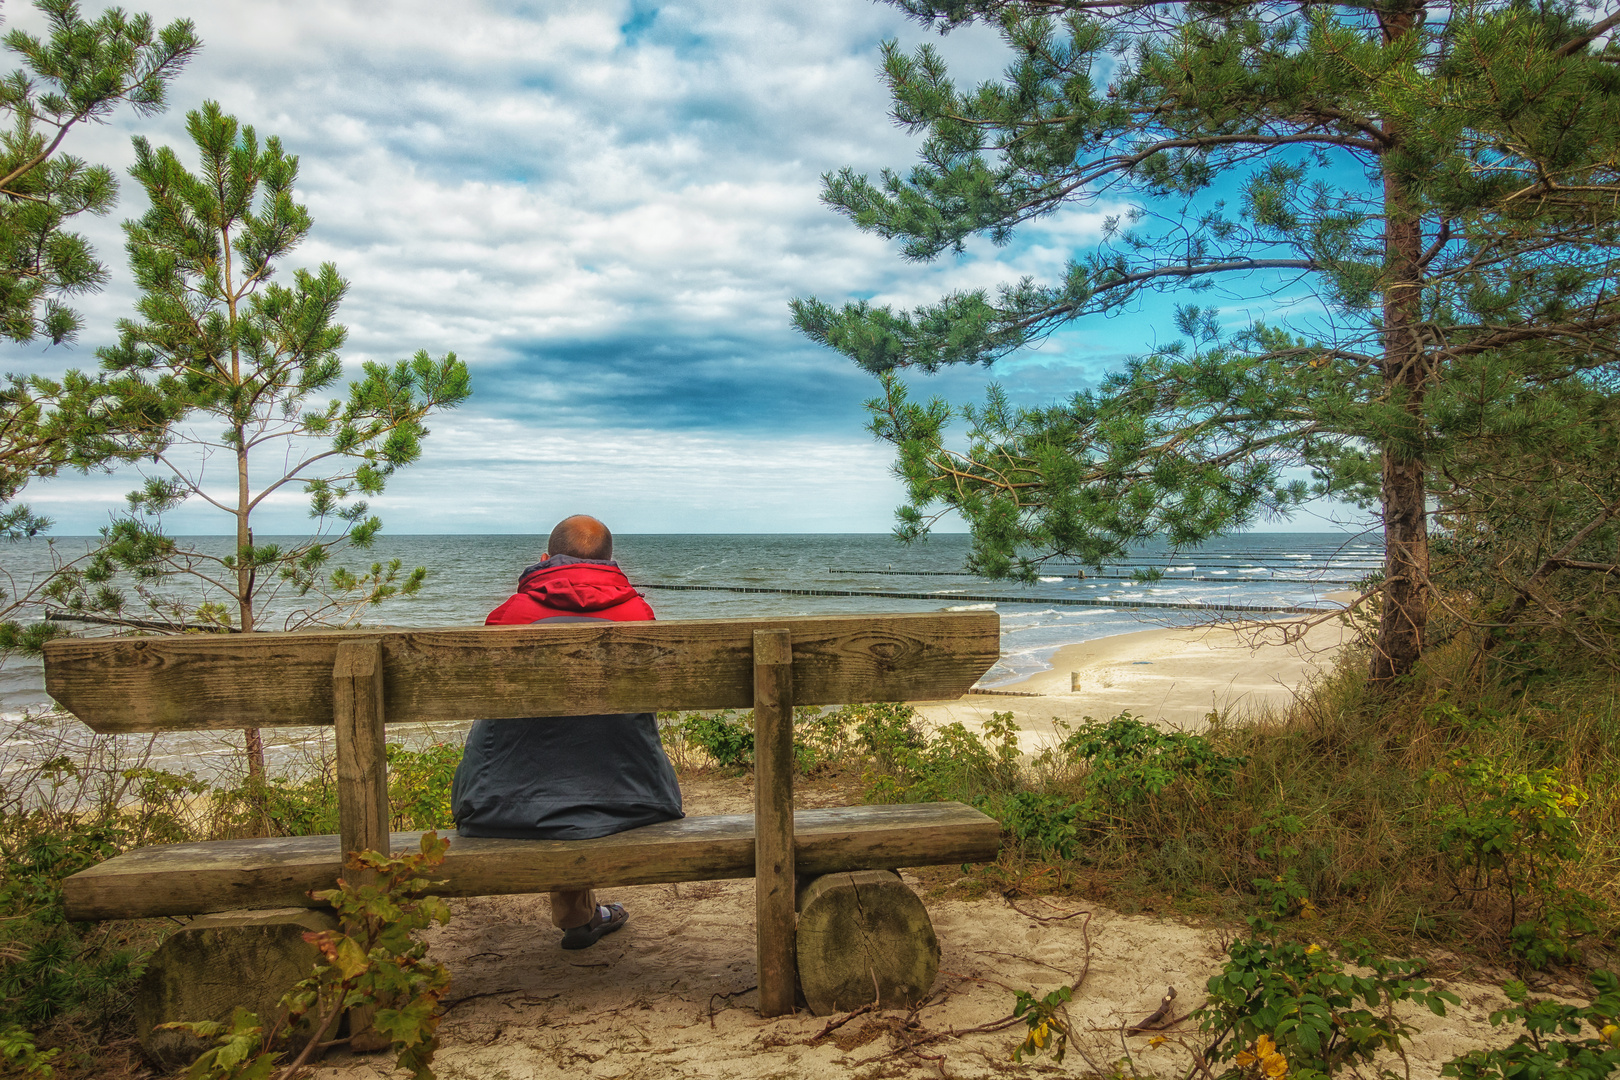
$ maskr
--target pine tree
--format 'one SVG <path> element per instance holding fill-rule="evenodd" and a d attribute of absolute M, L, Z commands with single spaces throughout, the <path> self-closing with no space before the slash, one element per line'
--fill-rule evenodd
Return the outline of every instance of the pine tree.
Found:
<path fill-rule="evenodd" d="M 78 214 L 107 214 L 116 200 L 118 185 L 110 169 L 70 155 L 62 149 L 74 128 L 105 121 L 124 104 L 143 116 L 163 111 L 167 86 L 200 48 L 190 20 L 177 20 L 158 30 L 148 15 L 129 16 L 115 7 L 88 23 L 72 0 L 36 0 L 34 6 L 48 17 L 49 35 L 44 39 L 13 29 L 3 41 L 25 64 L 0 80 L 0 112 L 10 123 L 0 134 L 0 338 L 26 343 L 43 337 L 58 345 L 75 339 L 82 319 L 64 300 L 102 287 L 108 274 L 86 238 L 67 227 Z M 161 400 L 143 394 L 126 380 L 110 387 L 106 379 L 71 370 L 60 380 L 27 373 L 8 374 L 0 384 L 0 538 L 34 535 L 50 524 L 13 500 L 31 480 L 50 477 L 67 468 L 84 470 L 141 454 L 169 417 Z M 7 623 L 4 636 L 19 630 Z"/>
<path fill-rule="evenodd" d="M 1429 504 L 1468 479 L 1446 471 L 1476 458 L 1457 450 L 1468 397 L 1492 386 L 1520 389 L 1527 409 L 1553 384 L 1613 385 L 1620 303 L 1614 278 L 1620 184 L 1620 51 L 1602 41 L 1620 15 L 1591 19 L 1574 3 L 1388 1 L 1360 4 L 1066 0 L 891 0 L 941 32 L 978 20 L 996 26 L 1014 55 L 1002 81 L 959 90 L 936 50 L 884 47 L 896 121 L 925 137 L 916 168 L 874 182 L 847 169 L 825 178 L 824 200 L 866 230 L 900 240 L 907 259 L 930 260 L 980 234 L 1005 244 L 1019 225 L 1070 205 L 1129 200 L 1100 245 L 1073 258 L 1062 281 L 956 294 L 913 310 L 795 300 L 795 324 L 883 378 L 872 429 L 895 444 L 910 500 L 901 510 L 901 536 L 919 536 L 943 510 L 957 509 L 973 527 L 975 570 L 1030 577 L 1043 559 L 1063 555 L 1097 563 L 1154 534 L 1182 547 L 1328 493 L 1380 506 L 1387 550 L 1372 678 L 1382 685 L 1409 672 L 1422 653 L 1430 607 Z M 984 405 L 966 408 L 967 440 L 948 438 L 949 404 L 912 402 L 896 371 L 995 361 L 1081 318 L 1121 310 L 1147 291 L 1215 285 L 1264 292 L 1308 286 L 1322 307 L 1306 325 L 1261 324 L 1227 335 L 1209 306 L 1179 308 L 1180 342 L 1134 360 L 1094 388 L 1050 408 L 1014 409 L 994 387 Z"/>
<path fill-rule="evenodd" d="M 312 228 L 309 214 L 293 197 L 299 162 L 272 136 L 261 145 L 255 132 L 209 102 L 187 115 L 187 129 L 201 160 L 198 172 L 189 171 L 174 151 L 136 136 L 133 176 L 145 190 L 151 210 L 125 225 L 128 251 L 139 288 L 138 319 L 121 319 L 119 343 L 98 351 L 104 368 L 176 403 L 182 414 L 151 458 L 143 486 L 129 496 L 131 512 L 108 528 L 94 564 L 62 578 L 53 595 L 76 618 L 161 630 L 210 629 L 252 633 L 275 620 L 277 628 L 350 620 L 364 607 L 420 588 L 425 569 L 401 578 L 398 560 L 357 574 L 330 564 L 344 548 L 370 548 L 382 524 L 360 497 L 379 494 L 393 471 L 419 459 L 428 414 L 460 404 L 470 393 L 468 368 L 451 353 L 435 361 L 425 351 L 391 366 L 367 362 L 342 397 L 323 397 L 342 379 L 346 329 L 333 320 L 348 287 L 333 264 L 293 272 L 291 286 L 275 282 L 276 264 L 294 250 Z M 205 503 L 231 518 L 236 543 L 221 555 L 180 543 L 163 531 L 163 515 L 185 501 Z M 307 494 L 313 534 L 290 545 L 256 542 L 253 517 L 268 499 L 291 485 Z M 263 754 L 257 731 L 248 733 L 250 774 L 263 775 Z M 119 570 L 136 576 L 138 605 L 111 583 Z"/>

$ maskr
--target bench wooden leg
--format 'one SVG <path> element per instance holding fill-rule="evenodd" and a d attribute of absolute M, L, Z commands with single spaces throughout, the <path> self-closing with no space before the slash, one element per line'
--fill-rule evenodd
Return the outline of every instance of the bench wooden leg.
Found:
<path fill-rule="evenodd" d="M 793 1013 L 795 993 L 795 883 L 792 796 L 792 660 L 790 632 L 784 629 L 754 631 L 754 676 L 756 896 L 757 958 L 761 1016 L 770 1017 Z"/>
<path fill-rule="evenodd" d="M 800 981 L 809 1010 L 816 1015 L 848 1011 L 876 1001 L 880 1008 L 909 1008 L 928 996 L 938 972 L 941 951 L 927 911 L 914 892 L 889 870 L 864 870 L 829 874 L 811 879 L 800 889 L 796 956 Z"/>
<path fill-rule="evenodd" d="M 388 800 L 385 733 L 383 707 L 383 669 L 380 639 L 373 638 L 339 643 L 333 675 L 333 694 L 341 849 L 346 859 L 348 852 L 363 850 L 388 851 L 390 810 Z"/>

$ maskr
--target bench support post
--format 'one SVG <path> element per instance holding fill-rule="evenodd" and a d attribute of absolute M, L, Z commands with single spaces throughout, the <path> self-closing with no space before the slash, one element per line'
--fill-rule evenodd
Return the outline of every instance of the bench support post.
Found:
<path fill-rule="evenodd" d="M 792 804 L 792 750 L 793 702 L 791 638 L 788 629 L 754 631 L 755 831 L 756 927 L 760 1013 L 766 1018 L 794 1012 L 796 975 L 795 960 L 795 897 L 794 826 Z"/>
<path fill-rule="evenodd" d="M 333 692 L 341 851 L 345 853 L 369 849 L 387 853 L 389 842 L 389 811 L 383 702 L 383 669 L 380 639 L 363 639 L 339 643 L 333 674 Z"/>

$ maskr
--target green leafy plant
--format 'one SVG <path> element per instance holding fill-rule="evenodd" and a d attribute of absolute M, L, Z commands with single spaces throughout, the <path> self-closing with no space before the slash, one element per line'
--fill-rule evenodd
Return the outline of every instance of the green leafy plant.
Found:
<path fill-rule="evenodd" d="M 1011 713 L 995 713 L 984 723 L 982 735 L 971 732 L 960 721 L 947 724 L 926 738 L 914 733 L 908 708 L 906 713 L 896 712 L 875 729 L 876 738 L 867 743 L 881 748 L 876 757 L 879 770 L 866 793 L 869 800 L 884 802 L 909 802 L 954 799 L 976 801 L 984 796 L 1013 789 L 1021 781 L 1019 731 Z"/>
<path fill-rule="evenodd" d="M 1072 988 L 1064 985 L 1039 998 L 1025 991 L 1015 991 L 1014 1019 L 1023 1019 L 1028 1028 L 1025 1039 L 1012 1055 L 1014 1062 L 1021 1062 L 1025 1056 L 1035 1056 L 1048 1051 L 1059 1064 L 1063 1061 L 1072 1030 L 1065 1006 L 1072 997 Z"/>
<path fill-rule="evenodd" d="M 751 711 L 745 720 L 731 709 L 716 713 L 695 713 L 687 716 L 677 724 L 666 726 L 664 736 L 667 741 L 677 739 L 702 751 L 717 766 L 723 769 L 745 769 L 753 763 L 754 736 Z"/>
<path fill-rule="evenodd" d="M 794 735 L 794 764 L 800 773 L 809 776 L 847 762 L 851 759 L 853 746 L 851 737 L 852 711 L 860 706 L 847 707 L 836 709 L 823 710 L 812 707 L 795 708 Z"/>
<path fill-rule="evenodd" d="M 1212 1064 L 1231 1063 L 1219 1078 L 1294 1076 L 1298 1080 L 1330 1077 L 1347 1066 L 1370 1064 L 1379 1052 L 1403 1053 L 1403 1043 L 1413 1029 L 1393 1015 L 1393 1003 L 1412 1000 L 1443 1017 L 1447 1003 L 1458 1004 L 1459 998 L 1417 977 L 1421 963 L 1386 959 L 1360 947 L 1351 951 L 1351 961 L 1368 974 L 1354 974 L 1320 946 L 1279 940 L 1265 920 L 1251 920 L 1257 936 L 1232 942 L 1221 972 L 1207 981 L 1208 1000 L 1192 1016 L 1210 1041 L 1205 1055 Z"/>
<path fill-rule="evenodd" d="M 1274 876 L 1252 879 L 1252 884 L 1271 917 L 1280 918 L 1296 913 L 1312 918 L 1316 913 L 1306 886 L 1297 880 L 1293 863 L 1301 853 L 1294 840 L 1305 830 L 1304 821 L 1297 815 L 1274 809 L 1265 814 L 1261 823 L 1251 828 L 1248 833 L 1257 840 L 1256 856 L 1273 863 Z"/>
<path fill-rule="evenodd" d="M 1430 778 L 1454 799 L 1440 809 L 1441 847 L 1457 893 L 1476 905 L 1494 900 L 1505 904 L 1509 949 L 1534 968 L 1576 957 L 1576 939 L 1597 929 L 1591 913 L 1599 906 L 1590 896 L 1562 884 L 1566 867 L 1580 855 L 1577 815 L 1591 797 L 1583 790 L 1564 781 L 1556 768 L 1516 773 L 1484 758 L 1460 757 Z"/>
<path fill-rule="evenodd" d="M 437 743 L 417 751 L 409 750 L 397 744 L 388 744 L 387 756 L 392 828 L 397 829 L 435 829 L 453 827 L 453 819 L 450 799 L 451 785 L 463 751 L 460 743 Z"/>
<path fill-rule="evenodd" d="M 311 895 L 331 905 L 340 920 L 340 930 L 305 934 L 326 958 L 309 977 L 292 988 L 282 999 L 282 1014 L 266 1027 L 257 1015 L 239 1008 L 229 1021 L 181 1022 L 162 1025 L 216 1042 L 187 1069 L 187 1080 L 289 1080 L 300 1073 L 326 1044 L 346 1012 L 351 1020 L 369 1013 L 372 1028 L 394 1048 L 397 1066 L 416 1080 L 432 1080 L 431 1062 L 436 1050 L 440 1002 L 450 983 L 447 969 L 427 959 L 425 945 L 411 936 L 433 923 L 447 923 L 449 910 L 440 898 L 420 895 L 434 883 L 419 875 L 442 863 L 449 842 L 431 832 L 423 835 L 419 852 L 396 858 L 370 851 L 351 853 L 336 888 Z M 300 1047 L 287 1047 L 300 1020 L 305 1022 Z"/>
<path fill-rule="evenodd" d="M 1100 814 L 1116 814 L 1157 795 L 1179 782 L 1199 780 L 1217 787 L 1228 782 L 1247 759 L 1240 756 L 1221 754 L 1207 736 L 1159 729 L 1126 712 L 1106 721 L 1087 720 L 1067 733 L 1056 754 L 1086 767 L 1085 785 L 1090 797 L 1089 808 Z"/>
<path fill-rule="evenodd" d="M 1017 791 L 998 800 L 982 797 L 974 804 L 1000 821 L 1007 833 L 1017 840 L 1025 851 L 1047 859 L 1069 859 L 1074 857 L 1080 837 L 1079 821 L 1083 812 L 1081 806 L 1072 799 L 1061 794 L 1042 791 Z"/>
<path fill-rule="evenodd" d="M 53 1048 L 43 1051 L 38 1048 L 33 1034 L 20 1026 L 12 1024 L 0 1031 L 0 1075 L 20 1076 L 40 1080 L 51 1080 L 55 1075 L 53 1062 L 61 1052 L 60 1048 Z"/>
<path fill-rule="evenodd" d="M 905 755 L 924 746 L 925 739 L 916 721 L 915 710 L 910 704 L 893 703 L 879 703 L 847 707 L 855 721 L 855 732 L 859 745 L 876 760 L 879 770 L 888 770 L 896 768 Z"/>
<path fill-rule="evenodd" d="M 1612 972 L 1600 969 L 1589 974 L 1596 995 L 1587 1006 L 1572 1006 L 1556 1000 L 1530 998 L 1523 982 L 1510 982 L 1503 988 L 1511 1003 L 1507 1009 L 1494 1011 L 1489 1018 L 1493 1027 L 1515 1019 L 1525 1030 L 1506 1048 L 1474 1050 L 1454 1058 L 1443 1066 L 1441 1075 L 1466 1080 L 1533 1080 L 1554 1076 L 1568 1080 L 1603 1080 L 1620 1070 L 1620 979 Z"/>

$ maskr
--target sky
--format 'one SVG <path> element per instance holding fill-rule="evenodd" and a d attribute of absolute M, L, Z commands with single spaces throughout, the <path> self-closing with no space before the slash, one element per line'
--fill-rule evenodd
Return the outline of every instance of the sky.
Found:
<path fill-rule="evenodd" d="M 863 430 L 875 380 L 792 330 L 787 302 L 797 295 L 909 305 L 1027 275 L 1050 279 L 1097 236 L 1111 205 L 1074 208 L 1032 225 L 1005 249 L 975 241 L 966 255 L 917 266 L 819 203 L 820 176 L 847 165 L 866 172 L 910 166 L 917 142 L 893 124 L 877 69 L 881 41 L 936 42 L 965 82 L 996 77 L 1007 57 L 993 32 L 973 27 L 941 39 L 869 0 L 652 3 L 364 3 L 335 0 L 133 0 L 126 9 L 193 20 L 205 49 L 171 87 L 168 113 L 145 119 L 129 113 L 71 136 L 71 153 L 125 171 L 132 133 L 172 146 L 189 162 L 184 114 L 208 98 L 301 158 L 298 192 L 315 226 L 286 268 L 334 262 L 351 287 L 339 319 L 349 328 L 345 365 L 454 351 L 472 369 L 473 398 L 432 421 L 422 460 L 397 474 L 374 505 L 391 533 L 544 532 L 565 513 L 595 513 L 618 532 L 886 532 L 903 497 L 887 448 Z M 1056 401 L 1175 332 L 1152 310 L 1089 320 L 993 369 L 959 369 L 915 380 L 916 393 L 972 401 L 993 377 L 1022 405 Z M 113 214 L 80 224 L 113 274 L 106 291 L 77 303 L 87 326 L 75 347 L 0 348 L 6 370 L 90 367 L 136 301 L 118 224 L 145 209 L 136 184 L 127 178 Z M 140 478 L 127 470 L 30 486 L 23 498 L 67 535 L 94 532 Z M 259 534 L 302 529 L 303 500 L 293 492 L 260 509 Z M 230 520 L 199 506 L 169 515 L 173 532 L 225 533 Z M 7 27 L 41 28 L 39 15 L 15 0 L 4 5 Z M 1261 528 L 1331 529 L 1324 516 Z"/>

